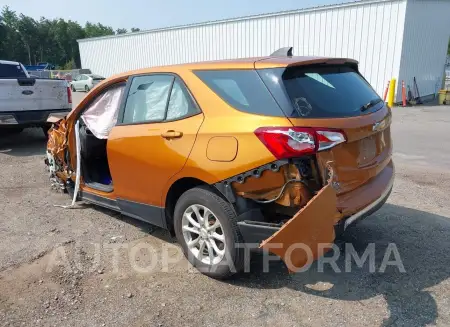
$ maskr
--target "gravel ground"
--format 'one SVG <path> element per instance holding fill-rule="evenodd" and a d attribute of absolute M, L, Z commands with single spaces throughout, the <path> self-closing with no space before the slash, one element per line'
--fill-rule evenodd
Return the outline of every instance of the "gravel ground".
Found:
<path fill-rule="evenodd" d="M 337 261 L 339 272 L 326 265 L 322 271 L 316 264 L 306 272 L 289 275 L 281 262 L 272 262 L 269 274 L 261 272 L 262 260 L 260 255 L 253 256 L 250 273 L 233 280 L 220 282 L 196 273 L 180 255 L 180 250 L 165 231 L 127 218 L 111 211 L 80 203 L 73 209 L 58 208 L 54 204 L 69 204 L 69 196 L 50 191 L 43 161 L 45 141 L 39 130 L 29 129 L 18 135 L 0 137 L 0 326 L 195 326 L 409 326 L 450 326 L 450 205 L 450 161 L 449 146 L 450 106 L 442 107 L 398 108 L 394 110 L 393 137 L 395 145 L 396 181 L 393 193 L 385 206 L 371 217 L 350 229 L 337 243 L 343 252 L 350 244 L 361 254 L 370 242 L 375 244 L 375 272 L 368 263 L 360 267 L 353 263 L 350 271 L 345 271 L 345 256 L 341 255 Z M 396 246 L 405 270 L 401 272 L 398 266 L 389 266 L 383 273 L 382 264 L 386 250 L 391 242 Z M 137 250 L 136 245 L 153 248 L 159 260 L 149 273 L 136 268 L 148 266 L 151 256 L 145 249 Z M 161 264 L 163 253 L 176 262 L 170 265 L 168 271 Z M 78 101 L 83 94 L 77 92 L 74 97 Z M 114 252 L 113 247 L 129 247 Z"/>

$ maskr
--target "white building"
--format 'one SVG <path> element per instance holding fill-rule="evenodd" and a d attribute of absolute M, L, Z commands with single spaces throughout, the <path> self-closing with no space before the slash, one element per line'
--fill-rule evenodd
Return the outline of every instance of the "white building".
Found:
<path fill-rule="evenodd" d="M 441 86 L 443 77 L 450 31 L 450 0 L 363 0 L 356 2 L 209 22 L 182 26 L 171 27 L 119 35 L 79 40 L 82 67 L 107 77 L 116 73 L 147 67 L 209 60 L 228 59 L 243 57 L 265 56 L 282 47 L 294 46 L 294 55 L 309 55 L 353 58 L 359 61 L 361 72 L 379 93 L 383 94 L 389 79 L 398 78 L 397 101 L 401 99 L 400 89 L 402 80 L 413 89 L 413 80 L 415 76 L 421 96 L 435 94 Z"/>

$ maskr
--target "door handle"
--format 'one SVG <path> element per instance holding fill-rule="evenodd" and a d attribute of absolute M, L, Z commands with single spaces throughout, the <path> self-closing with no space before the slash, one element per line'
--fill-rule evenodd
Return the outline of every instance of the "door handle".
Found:
<path fill-rule="evenodd" d="M 162 137 L 166 139 L 172 139 L 181 138 L 183 135 L 183 133 L 179 131 L 169 130 L 161 134 Z"/>

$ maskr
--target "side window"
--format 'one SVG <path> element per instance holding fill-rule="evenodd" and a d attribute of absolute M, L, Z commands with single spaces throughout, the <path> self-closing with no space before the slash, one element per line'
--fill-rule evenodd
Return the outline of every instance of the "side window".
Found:
<path fill-rule="evenodd" d="M 244 95 L 239 87 L 239 86 L 235 80 L 231 79 L 217 79 L 214 83 L 216 84 L 218 88 L 222 89 L 224 93 L 238 103 L 243 106 L 249 106 L 248 101 Z"/>
<path fill-rule="evenodd" d="M 134 78 L 130 87 L 124 111 L 123 123 L 125 124 L 145 122 L 155 122 L 162 121 L 164 118 L 170 89 L 173 83 L 174 77 L 169 75 L 150 75 L 148 76 L 139 76 Z"/>
<path fill-rule="evenodd" d="M 208 71 L 195 71 L 194 73 L 214 92 L 227 103 L 231 106 L 239 110 L 253 114 L 275 116 L 284 116 L 279 107 L 258 74 L 257 70 L 210 70 Z"/>
<path fill-rule="evenodd" d="M 194 102 L 191 96 L 186 88 L 182 82 L 176 77 L 171 93 L 168 107 L 166 120 L 174 120 L 193 115 L 198 114 L 200 111 Z"/>

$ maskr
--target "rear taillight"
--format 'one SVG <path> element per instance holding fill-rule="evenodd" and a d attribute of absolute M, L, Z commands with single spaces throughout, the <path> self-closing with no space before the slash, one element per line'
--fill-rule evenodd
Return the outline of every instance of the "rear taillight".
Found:
<path fill-rule="evenodd" d="M 67 87 L 67 91 L 68 103 L 72 103 L 72 95 L 70 87 Z"/>
<path fill-rule="evenodd" d="M 346 141 L 346 139 L 345 135 L 343 131 L 332 130 L 322 129 L 315 129 L 317 139 L 318 143 L 318 147 L 317 151 L 320 151 L 328 149 Z"/>
<path fill-rule="evenodd" d="M 312 154 L 318 151 L 326 150 L 346 141 L 345 135 L 343 131 L 320 128 L 298 127 L 261 127 L 256 130 L 255 134 L 277 159 L 282 159 L 301 156 L 302 155 Z"/>

